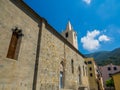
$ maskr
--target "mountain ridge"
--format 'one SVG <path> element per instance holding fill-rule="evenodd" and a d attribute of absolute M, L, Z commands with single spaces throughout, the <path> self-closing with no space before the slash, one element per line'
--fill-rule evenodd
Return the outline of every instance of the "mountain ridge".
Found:
<path fill-rule="evenodd" d="M 112 63 L 116 65 L 120 65 L 120 47 L 118 48 L 117 48 L 111 51 L 102 51 L 88 54 L 85 54 L 86 57 L 93 57 L 98 65 L 102 66 L 105 65 Z"/>

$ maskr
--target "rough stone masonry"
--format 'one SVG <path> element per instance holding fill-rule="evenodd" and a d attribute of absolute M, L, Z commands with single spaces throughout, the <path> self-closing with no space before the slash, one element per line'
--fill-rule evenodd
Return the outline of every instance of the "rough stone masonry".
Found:
<path fill-rule="evenodd" d="M 42 18 L 28 6 L 21 0 L 0 0 L 0 90 L 61 90 L 78 90 L 78 88 L 81 90 L 89 90 L 89 87 L 86 67 L 87 67 L 85 63 L 84 62 L 84 56 L 71 44 L 56 31 L 53 27 L 48 24 L 46 20 Z M 17 55 L 17 57 L 15 58 L 9 58 L 8 56 L 8 52 L 11 53 L 10 55 Z M 61 73 L 60 67 L 62 63 L 62 80 L 61 82 L 60 75 L 60 71 Z M 18 33 L 22 32 L 23 35 L 20 37 Z M 21 38 L 21 40 L 18 44 L 19 38 Z M 62 84 L 62 87 L 59 86 Z M 13 48 L 12 50 L 9 48 Z M 74 70 L 74 72 L 71 71 Z"/>

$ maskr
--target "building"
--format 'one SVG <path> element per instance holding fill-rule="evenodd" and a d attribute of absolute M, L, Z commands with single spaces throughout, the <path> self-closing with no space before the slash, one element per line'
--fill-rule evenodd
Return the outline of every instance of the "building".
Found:
<path fill-rule="evenodd" d="M 32 10 L 29 6 L 25 4 L 23 0 L 0 0 L 0 44 L 1 42 L 0 49 L 0 90 L 89 90 L 89 86 L 87 72 L 87 65 L 85 64 L 84 55 L 83 55 L 79 52 L 71 41 L 67 40 L 61 35 L 50 25 L 49 25 L 45 19 L 40 17 L 36 12 Z M 72 41 L 76 41 L 77 35 L 76 38 L 72 38 L 73 36 L 69 33 L 68 32 L 68 36 L 75 40 Z M 67 28 L 70 25 L 68 24 Z"/>
<path fill-rule="evenodd" d="M 112 74 L 116 73 L 116 72 L 120 71 L 120 66 L 115 65 L 111 64 L 107 64 L 109 65 L 101 66 L 99 67 L 102 74 L 104 86 L 107 90 L 106 84 L 106 80 L 110 79 Z"/>
<path fill-rule="evenodd" d="M 120 72 L 118 72 L 112 75 L 112 76 L 114 83 L 115 90 L 120 90 Z"/>
<path fill-rule="evenodd" d="M 90 88 L 90 90 L 104 90 L 102 76 L 101 78 L 101 73 L 98 68 L 93 58 L 85 58 L 87 65 L 88 69 L 88 73 Z"/>

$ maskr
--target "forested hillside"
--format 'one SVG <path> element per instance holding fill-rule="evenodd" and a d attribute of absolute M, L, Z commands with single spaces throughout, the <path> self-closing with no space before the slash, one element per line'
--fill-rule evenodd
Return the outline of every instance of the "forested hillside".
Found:
<path fill-rule="evenodd" d="M 85 56 L 90 57 L 94 57 L 95 60 L 98 65 L 105 65 L 111 63 L 118 65 L 120 65 L 120 48 L 116 48 L 118 49 L 114 49 L 113 51 L 105 51 L 97 52 L 85 55 Z"/>

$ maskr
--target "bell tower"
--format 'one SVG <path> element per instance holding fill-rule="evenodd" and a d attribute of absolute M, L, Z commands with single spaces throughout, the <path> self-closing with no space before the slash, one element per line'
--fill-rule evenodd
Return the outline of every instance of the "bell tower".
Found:
<path fill-rule="evenodd" d="M 77 34 L 73 29 L 72 25 L 71 24 L 69 20 L 66 27 L 66 31 L 65 29 L 62 33 L 62 36 L 66 39 L 77 49 L 78 49 L 77 35 Z"/>

